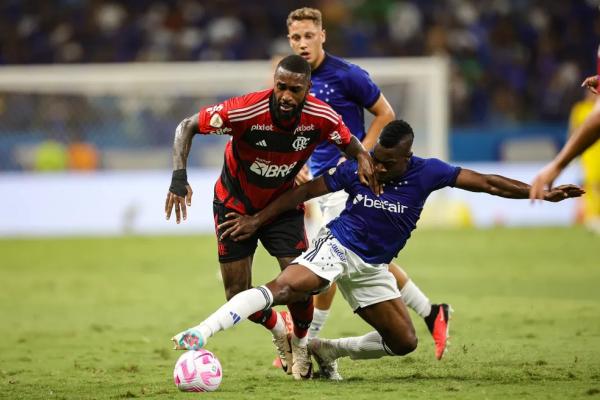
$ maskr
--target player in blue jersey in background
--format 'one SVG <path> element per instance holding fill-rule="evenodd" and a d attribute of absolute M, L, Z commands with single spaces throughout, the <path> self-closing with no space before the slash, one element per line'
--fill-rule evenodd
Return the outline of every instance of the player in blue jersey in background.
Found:
<path fill-rule="evenodd" d="M 352 133 L 359 139 L 367 150 L 372 149 L 382 128 L 395 118 L 394 111 L 377 85 L 372 81 L 367 72 L 356 65 L 325 52 L 323 47 L 326 37 L 325 31 L 322 27 L 322 16 L 320 10 L 304 7 L 291 12 L 287 17 L 288 39 L 293 51 L 307 60 L 311 66 L 312 72 L 311 79 L 312 83 L 311 94 L 326 102 L 339 114 Z M 445 304 L 431 304 L 428 298 L 398 265 L 391 263 L 390 270 L 395 276 L 405 304 L 426 320 L 426 324 L 434 339 L 437 359 L 441 359 L 445 351 L 448 337 L 448 326 L 449 306 Z M 309 161 L 311 176 L 320 176 L 343 160 L 339 150 L 334 145 L 322 144 L 315 149 Z M 329 290 L 315 297 L 313 322 L 309 331 L 309 339 L 318 335 L 326 320 L 335 294 L 335 284 Z M 345 192 L 334 192 L 318 199 L 325 224 L 338 216 L 344 208 L 347 197 Z M 364 111 L 366 109 L 375 116 L 367 131 L 365 130 Z M 308 180 L 308 176 L 298 179 L 301 183 Z"/>
<path fill-rule="evenodd" d="M 188 348 L 193 349 L 204 346 L 209 338 L 219 331 L 230 328 L 256 311 L 273 306 L 301 301 L 315 292 L 325 290 L 335 282 L 352 309 L 376 330 L 359 337 L 351 337 L 332 340 L 313 338 L 307 346 L 319 364 L 322 377 L 340 380 L 336 359 L 347 356 L 353 359 L 373 359 L 388 355 L 404 355 L 413 351 L 417 345 L 415 330 L 388 265 L 404 246 L 415 228 L 428 196 L 434 191 L 448 186 L 475 192 L 483 192 L 502 197 L 518 199 L 528 199 L 530 186 L 525 183 L 498 175 L 484 174 L 450 165 L 438 159 L 423 159 L 412 155 L 413 131 L 409 124 L 403 121 L 391 121 L 383 130 L 373 151 L 373 159 L 376 179 L 383 185 L 383 192 L 378 196 L 358 180 L 356 161 L 346 161 L 319 177 L 286 192 L 253 216 L 227 213 L 228 220 L 218 226 L 224 237 L 230 236 L 232 240 L 243 240 L 251 235 L 266 222 L 285 211 L 293 209 L 302 202 L 329 193 L 343 190 L 349 195 L 344 211 L 320 231 L 312 245 L 269 283 L 240 293 L 197 326 L 177 335 L 196 338 Z M 554 202 L 581 195 L 584 191 L 576 185 L 563 185 L 544 192 L 544 200 Z"/>

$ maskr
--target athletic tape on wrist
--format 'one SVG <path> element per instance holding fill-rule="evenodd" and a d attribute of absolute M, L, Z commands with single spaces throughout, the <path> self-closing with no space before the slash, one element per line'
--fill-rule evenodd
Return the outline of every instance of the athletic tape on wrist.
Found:
<path fill-rule="evenodd" d="M 186 185 L 188 185 L 187 178 L 187 173 L 185 169 L 181 169 L 173 171 L 171 184 L 169 190 L 171 192 L 179 196 L 183 197 L 187 195 L 187 190 Z"/>

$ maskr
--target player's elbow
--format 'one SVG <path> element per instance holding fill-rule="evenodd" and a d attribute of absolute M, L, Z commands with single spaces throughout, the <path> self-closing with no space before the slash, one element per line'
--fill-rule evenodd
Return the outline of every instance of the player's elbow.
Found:
<path fill-rule="evenodd" d="M 176 131 L 176 135 L 180 134 L 185 136 L 189 136 L 193 135 L 197 132 L 198 128 L 198 114 L 183 119 L 178 126 Z"/>
<path fill-rule="evenodd" d="M 396 117 L 395 111 L 390 107 L 387 110 L 387 111 L 386 115 L 389 121 L 391 121 L 395 119 Z"/>
<path fill-rule="evenodd" d="M 380 119 L 385 125 L 392 121 L 396 118 L 396 115 L 394 111 L 391 107 L 385 107 L 378 113 L 377 113 L 376 117 Z"/>
<path fill-rule="evenodd" d="M 182 122 L 187 130 L 194 132 L 195 129 L 198 125 L 198 121 L 196 116 L 191 116 L 186 118 L 182 121 Z"/>

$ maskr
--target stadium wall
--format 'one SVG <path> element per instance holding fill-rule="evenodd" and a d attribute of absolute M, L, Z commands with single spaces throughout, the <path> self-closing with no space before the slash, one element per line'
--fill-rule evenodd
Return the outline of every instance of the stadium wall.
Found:
<path fill-rule="evenodd" d="M 216 169 L 190 169 L 189 178 L 195 191 L 192 205 L 188 213 L 188 220 L 177 226 L 173 216 L 171 221 L 166 221 L 164 215 L 164 202 L 170 178 L 170 171 L 144 171 L 134 172 L 102 171 L 90 173 L 7 173 L 0 175 L 0 191 L 3 195 L 0 201 L 0 236 L 6 237 L 23 236 L 53 236 L 151 234 L 184 234 L 211 233 L 214 229 L 212 214 L 213 185 L 220 171 Z M 569 225 L 573 222 L 577 213 L 577 200 L 569 200 L 559 204 L 537 204 L 533 206 L 526 200 L 516 201 L 457 190 L 445 189 L 435 193 L 429 199 L 419 226 L 467 226 L 486 227 L 498 225 L 513 226 L 544 225 Z M 463 167 L 485 172 L 498 173 L 528 182 L 542 165 L 535 164 L 466 163 Z M 571 166 L 561 177 L 560 182 L 578 182 L 580 173 L 577 166 Z"/>

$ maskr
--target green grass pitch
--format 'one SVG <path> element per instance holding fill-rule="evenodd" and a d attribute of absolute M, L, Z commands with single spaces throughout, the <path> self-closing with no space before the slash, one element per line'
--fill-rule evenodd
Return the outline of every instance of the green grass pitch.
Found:
<path fill-rule="evenodd" d="M 492 399 L 600 399 L 600 239 L 578 228 L 546 228 L 542 229 L 418 230 L 398 260 L 433 301 L 449 301 L 455 309 L 451 325 L 451 347 L 442 362 L 435 361 L 432 341 L 422 320 L 412 313 L 420 340 L 418 349 L 409 356 L 359 362 L 343 359 L 339 367 L 346 380 L 339 383 L 320 381 L 295 382 L 270 365 L 275 353 L 266 330 L 247 321 L 212 338 L 208 347 L 221 359 L 225 377 L 219 390 L 211 394 L 180 394 L 172 383 L 172 366 L 180 353 L 171 350 L 170 336 L 199 322 L 224 301 L 212 236 L 0 240 L 0 399 L 160 399 L 183 398 L 246 399 Z M 370 328 L 352 313 L 340 295 L 322 336 L 361 335 Z M 254 261 L 254 284 L 262 284 L 276 275 L 276 263 L 261 249 Z"/>

